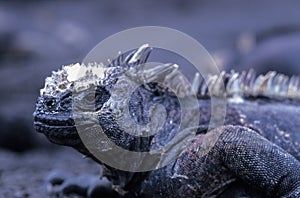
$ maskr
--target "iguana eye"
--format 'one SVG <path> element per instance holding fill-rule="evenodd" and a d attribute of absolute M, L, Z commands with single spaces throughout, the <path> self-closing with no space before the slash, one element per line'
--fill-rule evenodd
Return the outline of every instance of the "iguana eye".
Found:
<path fill-rule="evenodd" d="M 95 103 L 95 93 L 90 93 L 86 95 L 85 95 L 83 99 L 84 104 L 90 105 L 94 105 Z"/>

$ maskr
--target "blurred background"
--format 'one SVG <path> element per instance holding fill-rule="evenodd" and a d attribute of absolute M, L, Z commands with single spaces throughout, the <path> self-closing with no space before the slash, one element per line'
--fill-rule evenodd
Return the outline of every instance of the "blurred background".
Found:
<path fill-rule="evenodd" d="M 34 133 L 32 114 L 35 108 L 35 101 L 39 94 L 39 89 L 44 86 L 44 79 L 61 66 L 82 61 L 85 56 L 98 42 L 115 33 L 133 27 L 150 25 L 170 27 L 183 32 L 195 38 L 213 55 L 220 68 L 228 71 L 232 69 L 239 71 L 253 68 L 259 73 L 264 73 L 270 70 L 275 70 L 288 75 L 300 75 L 300 1 L 295 0 L 277 1 L 271 0 L 249 1 L 230 0 L 224 1 L 194 0 L 159 0 L 143 1 L 137 0 L 119 1 L 115 0 L 103 1 L 56 0 L 52 1 L 2 1 L 0 3 L 0 94 L 0 197 L 45 197 L 45 190 L 43 184 L 43 179 L 47 172 L 53 168 L 71 169 L 79 173 L 95 165 L 87 160 L 82 160 L 80 155 L 67 148 L 51 145 L 42 135 Z M 166 62 L 173 62 L 166 58 Z"/>

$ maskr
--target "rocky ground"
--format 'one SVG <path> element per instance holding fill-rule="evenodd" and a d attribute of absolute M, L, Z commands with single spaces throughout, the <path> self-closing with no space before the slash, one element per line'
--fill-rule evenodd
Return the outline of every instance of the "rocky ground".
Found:
<path fill-rule="evenodd" d="M 99 167 L 71 149 L 52 145 L 42 136 L 35 133 L 32 124 L 32 116 L 39 91 L 43 86 L 45 77 L 50 75 L 52 70 L 57 70 L 59 66 L 81 61 L 85 56 L 96 44 L 110 35 L 125 29 L 139 26 L 150 25 L 165 26 L 177 29 L 190 35 L 204 45 L 210 53 L 214 54 L 221 67 L 228 70 L 233 67 L 237 70 L 247 69 L 254 66 L 260 72 L 275 69 L 290 75 L 300 75 L 300 61 L 298 56 L 300 49 L 300 2 L 295 0 L 279 1 L 268 0 L 256 1 L 243 1 L 233 0 L 218 2 L 203 0 L 198 1 L 194 0 L 138 1 L 139 0 L 121 1 L 114 0 L 108 1 L 91 1 L 87 2 L 66 0 L 60 1 L 0 1 L 0 8 L 0 103 L 0 197 L 47 197 L 44 179 L 51 169 L 67 170 L 77 174 L 90 172 L 98 175 Z M 173 62 L 167 58 L 165 62 Z"/>
<path fill-rule="evenodd" d="M 19 198 L 28 197 L 39 198 L 48 196 L 45 183 L 45 179 L 51 170 L 62 170 L 78 174 L 84 174 L 88 173 L 97 175 L 100 171 L 100 167 L 88 159 L 85 159 L 79 154 L 70 149 L 60 149 L 56 148 L 54 149 L 37 149 L 21 154 L 15 153 L 8 151 L 1 151 L 0 154 L 0 197 L 12 197 Z M 68 197 L 81 197 L 79 196 L 71 195 Z"/>

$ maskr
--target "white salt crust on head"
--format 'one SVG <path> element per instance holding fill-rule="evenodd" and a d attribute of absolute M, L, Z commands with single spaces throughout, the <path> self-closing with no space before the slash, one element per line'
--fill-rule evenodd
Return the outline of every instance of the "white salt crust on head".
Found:
<path fill-rule="evenodd" d="M 114 67 L 118 66 L 139 64 L 146 60 L 150 52 L 149 44 L 145 44 L 140 46 L 137 50 L 131 53 L 124 59 L 123 54 L 119 53 L 118 57 L 116 58 L 117 62 L 112 64 L 108 63 L 111 66 L 107 67 L 102 63 L 89 63 L 86 65 L 77 63 L 62 67 L 62 69 L 57 71 L 53 71 L 51 77 L 47 77 L 45 81 L 45 87 L 39 91 L 41 96 L 46 95 L 56 96 L 57 94 L 73 88 L 74 85 L 76 90 L 83 90 L 88 87 L 92 85 L 99 85 L 105 78 L 107 74 L 113 72 Z M 144 60 L 141 62 L 142 58 Z"/>
<path fill-rule="evenodd" d="M 84 87 L 84 84 L 91 84 L 97 85 L 100 80 L 104 78 L 105 68 L 104 64 L 90 63 L 87 65 L 76 63 L 77 64 L 66 65 L 68 66 L 63 66 L 61 70 L 55 71 L 53 71 L 51 76 L 46 78 L 45 83 L 45 87 L 40 90 L 40 94 L 41 96 L 45 95 L 49 95 L 54 96 L 69 89 L 71 89 L 75 82 L 81 82 L 76 85 Z M 81 87 L 76 87 L 79 88 Z"/>

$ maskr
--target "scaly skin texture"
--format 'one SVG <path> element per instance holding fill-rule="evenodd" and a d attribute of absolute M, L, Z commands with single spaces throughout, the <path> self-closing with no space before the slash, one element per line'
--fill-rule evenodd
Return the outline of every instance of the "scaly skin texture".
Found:
<path fill-rule="evenodd" d="M 286 77 L 272 72 L 257 78 L 250 72 L 240 74 L 238 78 L 236 74 L 221 74 L 228 95 L 226 116 L 223 126 L 217 126 L 208 131 L 211 112 L 210 107 L 211 102 L 205 83 L 199 83 L 192 87 L 198 91 L 200 112 L 199 125 L 191 127 L 197 127 L 197 136 L 178 158 L 172 161 L 166 166 L 156 170 L 139 173 L 121 171 L 104 164 L 106 170 L 104 174 L 114 184 L 119 186 L 120 195 L 131 197 L 300 197 L 300 134 L 299 79 L 294 77 L 287 82 Z M 125 58 L 118 56 L 99 79 L 97 83 L 92 85 L 96 90 L 93 94 L 95 110 L 97 114 L 98 122 L 107 136 L 118 146 L 131 151 L 147 151 L 165 144 L 171 139 L 180 125 L 181 113 L 177 96 L 163 84 L 155 83 L 147 83 L 138 87 L 132 94 L 129 104 L 130 118 L 139 124 L 145 124 L 149 122 L 160 123 L 160 118 L 151 118 L 152 108 L 155 103 L 165 106 L 166 120 L 161 130 L 154 135 L 146 137 L 135 137 L 125 132 L 117 121 L 114 107 L 122 103 L 122 97 L 114 96 L 112 90 L 126 89 L 126 79 L 121 76 L 127 71 L 132 74 L 136 74 L 134 69 L 136 65 L 145 62 L 149 54 L 149 48 L 143 46 Z M 51 142 L 71 147 L 103 164 L 86 149 L 77 132 L 74 121 L 75 120 L 72 107 L 72 95 L 76 91 L 81 93 L 77 95 L 83 102 L 90 100 L 89 92 L 79 91 L 75 89 L 71 78 L 65 79 L 71 73 L 65 72 L 68 68 L 53 75 L 46 85 L 37 101 L 36 109 L 34 113 L 35 127 L 38 132 L 44 133 Z M 178 66 L 167 64 L 155 68 L 146 73 L 146 78 L 158 78 L 162 76 L 170 81 L 177 79 L 174 73 Z M 203 147 L 215 137 L 216 141 L 207 153 L 201 153 Z M 212 87 L 210 95 L 219 96 L 218 85 Z M 84 81 L 95 76 L 87 74 L 78 80 Z M 186 90 L 188 89 L 181 80 L 179 89 Z M 193 109 L 199 107 L 191 107 L 189 118 L 195 116 Z M 124 83 L 117 85 L 117 80 Z M 239 88 L 235 88 L 238 82 Z"/>

